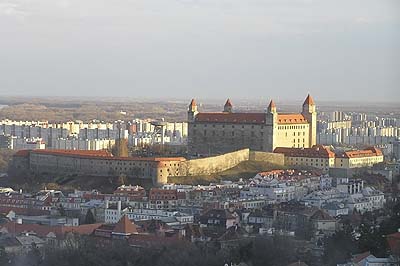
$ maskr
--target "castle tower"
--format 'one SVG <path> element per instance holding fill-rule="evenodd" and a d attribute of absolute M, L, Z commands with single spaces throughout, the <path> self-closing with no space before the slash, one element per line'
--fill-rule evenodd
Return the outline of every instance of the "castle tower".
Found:
<path fill-rule="evenodd" d="M 224 108 L 223 112 L 233 113 L 232 112 L 232 110 L 233 106 L 229 98 L 228 98 L 224 106 Z"/>
<path fill-rule="evenodd" d="M 309 126 L 310 130 L 309 135 L 309 141 L 310 147 L 317 144 L 316 143 L 316 137 L 317 131 L 316 133 L 317 123 L 317 117 L 316 106 L 314 101 L 312 97 L 308 94 L 308 95 L 303 104 L 302 109 L 302 115 L 306 118 L 310 125 Z"/>
<path fill-rule="evenodd" d="M 188 110 L 188 122 L 194 122 L 195 118 L 198 113 L 197 105 L 195 99 L 192 99 L 189 105 Z"/>
<path fill-rule="evenodd" d="M 267 151 L 273 151 L 275 147 L 276 138 L 275 134 L 277 134 L 277 130 L 274 129 L 277 125 L 278 115 L 276 106 L 273 100 L 271 100 L 266 110 L 265 111 L 265 120 L 266 126 L 265 130 L 266 130 L 265 134 L 266 138 L 265 149 Z"/>

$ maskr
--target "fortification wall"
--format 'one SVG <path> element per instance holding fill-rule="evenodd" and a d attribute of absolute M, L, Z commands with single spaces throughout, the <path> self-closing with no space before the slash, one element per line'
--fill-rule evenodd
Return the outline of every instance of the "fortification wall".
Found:
<path fill-rule="evenodd" d="M 259 161 L 263 161 L 278 165 L 284 165 L 284 155 L 272 153 L 256 151 L 251 151 L 248 149 L 244 149 L 212 157 L 188 160 L 182 158 L 161 158 L 156 160 L 141 158 L 142 159 L 113 158 L 90 156 L 78 156 L 47 153 L 39 152 L 41 153 L 30 152 L 24 157 L 15 157 L 12 165 L 15 171 L 20 173 L 29 171 L 35 174 L 59 175 L 97 176 L 101 177 L 116 176 L 123 174 L 129 177 L 137 178 L 152 179 L 154 184 L 162 184 L 167 182 L 169 176 L 198 176 L 214 174 L 227 170 L 236 166 L 242 162 L 250 160 Z"/>
<path fill-rule="evenodd" d="M 183 169 L 180 171 L 181 175 L 189 176 L 202 175 L 207 175 L 220 172 L 231 168 L 237 165 L 242 162 L 249 160 L 249 149 L 243 149 L 238 151 L 227 153 L 222 155 L 204 158 L 198 159 L 189 160 L 182 163 Z"/>
<path fill-rule="evenodd" d="M 268 162 L 272 164 L 274 164 L 282 166 L 284 165 L 284 154 L 275 153 L 256 151 L 250 151 L 249 156 L 249 160 L 254 161 L 259 161 Z"/>

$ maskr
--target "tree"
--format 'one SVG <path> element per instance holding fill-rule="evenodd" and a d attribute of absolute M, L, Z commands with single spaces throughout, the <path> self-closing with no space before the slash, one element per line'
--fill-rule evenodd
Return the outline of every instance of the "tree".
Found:
<path fill-rule="evenodd" d="M 378 257 L 385 257 L 387 254 L 387 243 L 385 237 L 381 232 L 377 226 L 372 224 L 363 223 L 360 225 L 359 232 L 360 236 L 358 240 L 358 246 L 361 252 L 370 251 L 374 255 Z"/>
<path fill-rule="evenodd" d="M 0 246 L 0 265 L 5 265 L 9 263 L 10 259 L 9 255 L 8 255 L 3 246 Z"/>
<path fill-rule="evenodd" d="M 118 139 L 115 141 L 115 145 L 112 148 L 112 154 L 117 157 L 128 157 L 128 143 L 127 139 Z"/>
<path fill-rule="evenodd" d="M 117 182 L 118 186 L 125 185 L 127 180 L 127 178 L 125 174 L 120 174 L 118 177 L 118 178 Z"/>
<path fill-rule="evenodd" d="M 359 250 L 356 242 L 353 236 L 353 229 L 349 222 L 343 225 L 343 229 L 337 232 L 330 237 L 325 239 L 323 260 L 326 265 L 335 265 L 338 263 L 344 263 L 350 258 L 352 254 L 356 254 Z"/>
<path fill-rule="evenodd" d="M 97 221 L 96 220 L 91 210 L 89 209 L 86 214 L 84 223 L 87 224 L 93 224 Z"/>

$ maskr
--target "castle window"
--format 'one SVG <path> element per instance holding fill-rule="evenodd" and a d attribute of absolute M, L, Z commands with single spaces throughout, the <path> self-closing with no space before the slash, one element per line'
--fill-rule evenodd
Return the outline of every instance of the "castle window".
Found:
<path fill-rule="evenodd" d="M 234 132 L 232 130 L 232 136 L 234 136 Z"/>
<path fill-rule="evenodd" d="M 213 124 L 213 128 L 215 128 L 215 124 Z"/>
<path fill-rule="evenodd" d="M 204 131 L 204 136 L 208 135 L 207 134 L 207 131 L 205 129 Z"/>

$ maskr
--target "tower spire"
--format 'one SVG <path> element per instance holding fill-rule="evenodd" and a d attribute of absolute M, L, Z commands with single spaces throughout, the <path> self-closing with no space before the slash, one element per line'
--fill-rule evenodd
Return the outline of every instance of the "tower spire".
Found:
<path fill-rule="evenodd" d="M 306 105 L 315 105 L 314 101 L 310 94 L 308 94 L 303 104 L 303 106 Z"/>
<path fill-rule="evenodd" d="M 224 106 L 224 112 L 232 112 L 233 105 L 232 104 L 231 100 L 228 98 Z"/>
<path fill-rule="evenodd" d="M 276 112 L 276 107 L 275 103 L 271 98 L 271 100 L 268 106 L 268 111 L 271 112 Z"/>
<path fill-rule="evenodd" d="M 190 103 L 189 105 L 189 109 L 191 107 L 197 106 L 197 104 L 194 98 L 193 98 Z"/>

